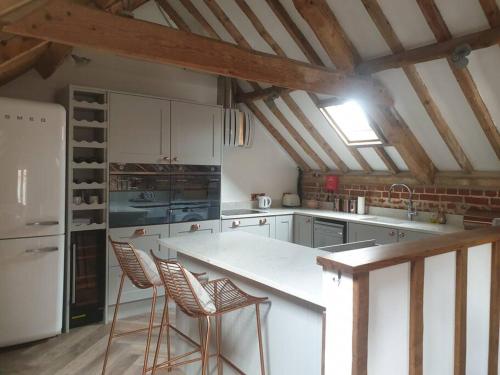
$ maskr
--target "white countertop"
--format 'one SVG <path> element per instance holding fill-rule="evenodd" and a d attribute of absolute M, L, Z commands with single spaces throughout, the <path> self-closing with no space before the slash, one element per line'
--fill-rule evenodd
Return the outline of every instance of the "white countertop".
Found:
<path fill-rule="evenodd" d="M 322 295 L 322 269 L 316 263 L 316 257 L 330 255 L 328 252 L 278 240 L 272 239 L 243 232 L 227 232 L 216 234 L 205 234 L 194 236 L 167 238 L 159 240 L 161 244 L 182 254 L 236 274 L 287 294 L 321 307 L 325 306 Z"/>
<path fill-rule="evenodd" d="M 271 208 L 269 209 L 259 209 L 262 213 L 247 215 L 221 215 L 221 219 L 236 219 L 248 217 L 275 216 L 297 214 L 307 215 L 321 218 L 334 219 L 349 222 L 353 222 L 365 224 L 376 225 L 387 227 L 399 228 L 437 234 L 444 234 L 462 231 L 464 227 L 448 224 L 435 224 L 426 222 L 412 221 L 390 217 L 378 216 L 368 214 L 362 215 L 327 210 L 298 208 Z"/>

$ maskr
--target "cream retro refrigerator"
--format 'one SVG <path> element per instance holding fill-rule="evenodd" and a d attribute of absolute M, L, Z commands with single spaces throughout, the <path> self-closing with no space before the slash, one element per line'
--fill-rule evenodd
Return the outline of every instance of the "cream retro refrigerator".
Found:
<path fill-rule="evenodd" d="M 8 346 L 53 336 L 61 333 L 63 300 L 65 215 L 65 109 L 60 105 L 0 98 L 0 347 Z"/>

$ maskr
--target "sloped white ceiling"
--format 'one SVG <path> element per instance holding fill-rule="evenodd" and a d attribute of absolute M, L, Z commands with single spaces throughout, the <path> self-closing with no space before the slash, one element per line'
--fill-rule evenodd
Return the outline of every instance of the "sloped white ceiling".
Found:
<path fill-rule="evenodd" d="M 417 65 L 417 69 L 448 124 L 476 170 L 481 171 L 500 170 L 500 163 L 458 85 L 446 61 L 442 59 Z M 374 76 L 385 85 L 394 98 L 396 108 L 438 169 L 444 171 L 458 171 L 460 168 L 426 112 L 424 107 L 401 69 L 394 69 L 378 73 Z M 390 54 L 390 50 L 360 0 L 326 0 L 363 60 Z M 435 38 L 415 0 L 377 0 L 385 15 L 405 48 L 409 49 L 435 43 Z M 469 69 L 496 125 L 500 130 L 500 47 L 494 46 L 489 48 L 473 51 L 469 58 Z M 435 0 L 452 34 L 458 36 L 489 28 L 488 22 L 477 0 Z M 362 168 L 305 92 L 295 91 L 290 95 L 312 122 L 318 131 L 351 170 L 361 170 Z M 284 51 L 287 57 L 306 62 L 306 57 L 264 0 L 245 0 L 273 38 Z M 254 49 L 268 53 L 275 53 L 260 35 L 234 0 L 216 0 L 230 20 Z M 326 66 L 335 67 L 309 26 L 301 17 L 295 8 L 292 0 L 280 0 L 283 6 Z M 282 100 L 278 98 L 276 105 L 293 126 L 329 167 L 336 168 L 333 162 L 306 130 Z M 258 107 L 300 156 L 313 168 L 319 167 L 304 151 L 274 116 L 263 102 L 256 102 Z M 193 4 L 222 38 L 226 41 L 234 43 L 233 39 L 202 0 L 192 0 Z M 204 34 L 203 29 L 178 0 L 168 0 L 194 32 Z M 373 169 L 383 171 L 388 169 L 372 148 L 358 149 Z M 409 170 L 394 147 L 385 147 L 386 151 L 401 171 Z M 241 89 L 247 92 L 254 89 L 246 83 L 240 82 Z M 160 17 L 151 21 L 163 23 Z M 157 6 L 152 1 L 146 6 Z M 262 83 L 261 88 L 270 87 Z"/>

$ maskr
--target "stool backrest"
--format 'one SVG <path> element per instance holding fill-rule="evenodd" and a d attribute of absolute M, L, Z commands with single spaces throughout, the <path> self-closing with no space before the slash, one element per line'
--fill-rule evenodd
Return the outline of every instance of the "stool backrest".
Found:
<path fill-rule="evenodd" d="M 170 298 L 172 298 L 183 312 L 192 317 L 198 317 L 206 314 L 198 298 L 195 293 L 191 284 L 187 277 L 184 267 L 177 261 L 162 259 L 151 253 L 152 256 L 157 266 L 161 278 L 168 294 Z"/>
<path fill-rule="evenodd" d="M 109 240 L 122 270 L 135 286 L 141 289 L 146 289 L 152 287 L 153 283 L 148 277 L 140 260 L 136 253 L 136 250 L 133 245 L 127 242 L 123 242 L 113 241 L 109 236 Z"/>

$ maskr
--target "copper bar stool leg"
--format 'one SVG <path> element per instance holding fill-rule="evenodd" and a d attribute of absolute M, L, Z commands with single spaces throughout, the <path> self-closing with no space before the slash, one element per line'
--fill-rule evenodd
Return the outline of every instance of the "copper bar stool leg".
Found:
<path fill-rule="evenodd" d="M 148 362 L 150 346 L 153 327 L 154 323 L 155 311 L 157 294 L 157 290 L 156 286 L 153 285 L 153 296 L 150 315 L 148 331 L 144 361 L 143 369 L 142 374 L 146 374 L 148 366 Z"/>
<path fill-rule="evenodd" d="M 165 324 L 166 320 L 168 324 L 168 318 L 166 319 L 166 314 L 168 314 L 168 309 L 167 305 L 168 303 L 168 299 L 166 299 L 161 321 L 159 335 L 157 341 L 157 345 L 155 351 L 154 359 L 152 369 L 152 375 L 156 374 L 156 368 L 162 340 L 163 336 L 164 329 L 166 322 Z M 168 330 L 168 325 L 167 327 Z"/>
<path fill-rule="evenodd" d="M 171 358 L 171 354 L 170 335 L 170 320 L 168 302 L 168 297 L 166 293 L 165 296 L 166 301 L 165 306 L 165 314 L 166 320 L 167 348 L 167 359 L 169 362 Z M 169 367 L 167 372 L 171 372 L 172 369 Z"/>
<path fill-rule="evenodd" d="M 223 373 L 223 364 L 221 354 L 221 350 L 222 342 L 221 344 L 222 337 L 221 339 L 221 334 L 222 316 L 216 316 L 216 331 L 217 351 L 217 373 L 218 375 L 222 375 Z"/>
<path fill-rule="evenodd" d="M 124 282 L 125 278 L 125 274 L 123 272 L 121 278 L 120 283 L 119 290 L 116 303 L 111 327 L 109 335 L 108 342 L 106 350 L 105 355 L 102 371 L 102 375 L 106 374 L 105 373 L 107 363 L 110 349 L 112 340 L 114 333 L 116 321 L 117 319 L 120 302 L 121 295 Z"/>
<path fill-rule="evenodd" d="M 206 316 L 207 325 L 206 334 L 202 359 L 202 375 L 207 375 L 209 370 L 209 350 L 210 330 L 210 324 L 211 326 L 210 320 L 210 316 Z"/>
<path fill-rule="evenodd" d="M 256 306 L 256 312 L 257 328 L 259 347 L 260 361 L 261 371 L 261 375 L 265 375 L 264 355 L 263 351 L 262 338 L 261 326 L 260 311 L 260 306 L 258 302 L 255 306 Z"/>

